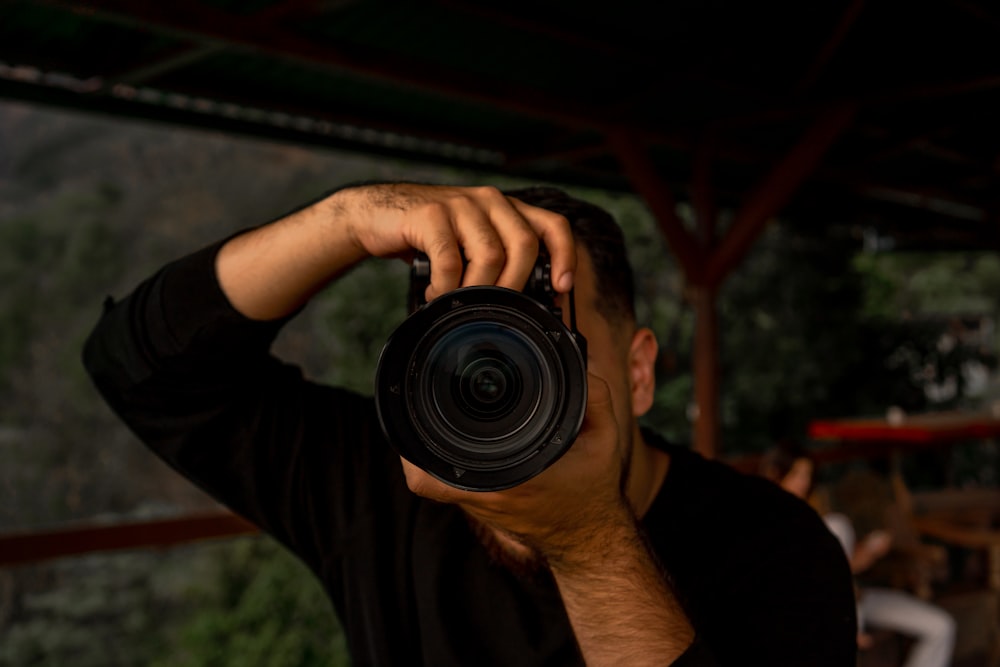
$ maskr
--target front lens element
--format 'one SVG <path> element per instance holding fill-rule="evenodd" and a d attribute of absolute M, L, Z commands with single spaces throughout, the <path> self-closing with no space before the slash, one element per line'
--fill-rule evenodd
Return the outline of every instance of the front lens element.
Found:
<path fill-rule="evenodd" d="M 501 353 L 487 352 L 470 362 L 456 379 L 453 390 L 457 405 L 466 412 L 482 419 L 495 420 L 507 415 L 516 403 L 521 391 L 521 377 L 512 364 L 512 360 Z"/>
<path fill-rule="evenodd" d="M 534 419 L 540 411 L 551 410 L 559 382 L 554 379 L 542 349 L 524 333 L 502 322 L 470 320 L 447 330 L 428 345 L 420 381 L 416 384 L 415 413 L 432 441 L 458 458 L 481 462 L 504 459 L 533 444 L 540 433 L 548 425 L 544 419 Z"/>

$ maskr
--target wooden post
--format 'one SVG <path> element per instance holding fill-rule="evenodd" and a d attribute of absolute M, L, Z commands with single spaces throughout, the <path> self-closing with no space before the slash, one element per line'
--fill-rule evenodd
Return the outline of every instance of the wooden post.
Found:
<path fill-rule="evenodd" d="M 717 287 L 708 283 L 692 287 L 689 297 L 696 315 L 693 357 L 694 364 L 694 393 L 697 407 L 694 420 L 694 450 L 707 458 L 714 458 L 720 454 L 719 374 L 718 369 L 719 349 L 718 324 L 716 300 Z"/>
<path fill-rule="evenodd" d="M 693 344 L 694 396 L 696 407 L 694 418 L 694 450 L 707 458 L 716 458 L 721 452 L 719 396 L 719 346 L 717 300 L 718 284 L 705 281 L 706 276 L 702 276 L 703 282 L 690 286 L 688 299 L 695 313 L 695 328 Z M 695 213 L 699 240 L 709 259 L 715 251 L 718 213 L 711 189 L 711 167 L 718 139 L 716 134 L 709 132 L 702 140 L 694 156 L 692 179 L 692 202 Z"/>
<path fill-rule="evenodd" d="M 692 194 L 698 225 L 697 234 L 685 227 L 677 214 L 669 186 L 663 182 L 647 152 L 628 128 L 614 127 L 606 130 L 608 142 L 636 190 L 647 202 L 684 273 L 696 318 L 693 356 L 696 411 L 694 423 L 694 449 L 708 459 L 720 455 L 719 345 L 718 318 L 716 299 L 719 287 L 739 262 L 767 224 L 818 165 L 827 151 L 853 119 L 858 108 L 854 103 L 828 108 L 816 118 L 799 140 L 773 167 L 742 204 L 732 226 L 717 243 L 715 226 L 717 214 L 711 191 L 711 161 L 719 140 L 716 134 L 708 132 L 694 159 Z"/>
<path fill-rule="evenodd" d="M 711 204 L 708 183 L 709 164 L 714 144 L 706 140 L 698 167 L 698 236 L 685 227 L 677 214 L 669 188 L 659 177 L 647 153 L 627 129 L 617 128 L 608 132 L 609 142 L 622 164 L 631 182 L 650 207 L 671 249 L 677 258 L 690 288 L 689 299 L 696 314 L 694 364 L 694 377 L 696 409 L 694 439 L 694 449 L 707 458 L 713 458 L 719 453 L 718 396 L 718 352 L 717 315 L 715 302 L 716 290 L 714 285 L 706 284 L 704 278 L 707 256 L 714 239 L 715 209 Z"/>
<path fill-rule="evenodd" d="M 626 128 L 607 128 L 606 135 L 609 143 L 635 190 L 647 203 L 664 237 L 679 263 L 687 281 L 692 284 L 700 282 L 706 263 L 705 254 L 697 239 L 684 225 L 676 211 L 676 206 L 669 184 L 663 182 L 645 149 L 631 131 Z"/>

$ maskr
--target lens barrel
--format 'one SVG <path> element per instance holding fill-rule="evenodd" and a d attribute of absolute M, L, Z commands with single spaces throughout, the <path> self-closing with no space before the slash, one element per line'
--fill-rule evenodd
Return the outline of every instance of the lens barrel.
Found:
<path fill-rule="evenodd" d="M 449 485 L 468 490 L 498 490 L 513 487 L 540 473 L 566 451 L 578 434 L 585 413 L 587 379 L 583 339 L 538 301 L 520 292 L 490 285 L 458 289 L 418 309 L 398 327 L 384 346 L 377 367 L 375 393 L 378 417 L 388 440 L 403 457 Z"/>

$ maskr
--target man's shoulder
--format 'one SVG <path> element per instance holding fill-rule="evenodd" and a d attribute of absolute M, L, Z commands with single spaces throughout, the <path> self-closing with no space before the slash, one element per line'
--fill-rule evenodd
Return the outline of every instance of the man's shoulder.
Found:
<path fill-rule="evenodd" d="M 747 511 L 759 503 L 773 504 L 778 507 L 791 507 L 802 503 L 790 495 L 771 482 L 759 476 L 744 473 L 723 461 L 707 458 L 689 448 L 669 442 L 655 435 L 651 440 L 653 445 L 670 455 L 670 466 L 661 493 L 669 495 L 682 494 L 688 498 L 697 498 L 705 506 L 721 505 L 732 511 Z"/>
<path fill-rule="evenodd" d="M 766 479 L 741 472 L 721 461 L 709 460 L 682 446 L 664 445 L 664 451 L 671 455 L 670 469 L 656 502 L 644 521 L 652 542 L 701 634 L 710 642 L 722 662 L 744 663 L 748 656 L 756 656 L 765 664 L 847 664 L 854 654 L 854 602 L 850 574 L 842 549 L 813 508 Z"/>
<path fill-rule="evenodd" d="M 783 537 L 793 534 L 797 536 L 799 544 L 813 540 L 825 543 L 830 535 L 820 516 L 807 503 L 783 490 L 775 484 L 761 477 L 741 472 L 724 462 L 707 459 L 688 448 L 659 439 L 653 444 L 668 453 L 671 461 L 669 470 L 652 512 L 655 521 L 690 531 L 710 541 L 749 539 L 756 543 L 766 539 L 783 541 Z"/>

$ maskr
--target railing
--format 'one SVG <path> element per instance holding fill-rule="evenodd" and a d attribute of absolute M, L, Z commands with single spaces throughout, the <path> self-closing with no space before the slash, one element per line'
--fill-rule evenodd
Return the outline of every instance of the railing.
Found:
<path fill-rule="evenodd" d="M 88 553 L 153 548 L 164 548 L 202 540 L 253 534 L 259 532 L 256 526 L 232 513 L 219 512 L 210 514 L 188 515 L 174 518 L 136 522 L 126 522 L 109 525 L 83 524 L 52 530 L 0 535 L 0 566 L 11 566 Z"/>
<path fill-rule="evenodd" d="M 87 553 L 170 547 L 203 540 L 233 537 L 259 533 L 258 527 L 234 514 L 225 511 L 138 522 L 126 522 L 109 525 L 85 524 L 50 530 L 0 535 L 0 567 L 26 564 Z M 857 442 L 844 441 L 817 449 L 813 454 L 819 464 L 862 458 L 878 458 L 899 450 L 901 445 L 913 448 L 948 446 L 958 436 L 967 437 L 969 433 L 957 433 L 932 429 L 932 435 L 917 445 L 891 440 L 862 438 Z M 726 460 L 727 464 L 744 473 L 755 474 L 759 466 L 759 455 L 749 455 Z M 997 435 L 997 430 L 986 433 L 975 431 L 974 436 Z"/>

